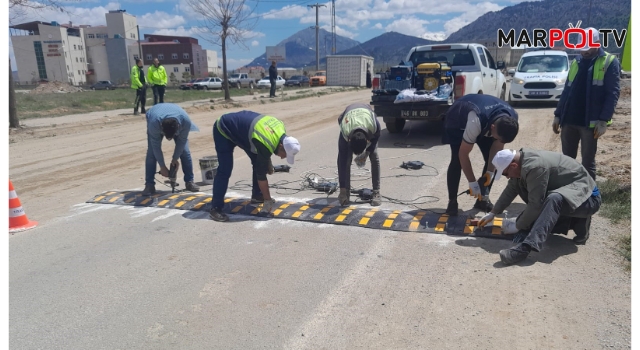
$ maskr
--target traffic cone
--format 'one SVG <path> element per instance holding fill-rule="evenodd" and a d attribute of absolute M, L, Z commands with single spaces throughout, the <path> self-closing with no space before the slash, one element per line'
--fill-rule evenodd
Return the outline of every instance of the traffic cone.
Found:
<path fill-rule="evenodd" d="M 9 179 L 9 232 L 12 233 L 23 231 L 33 228 L 37 226 L 37 222 L 29 220 L 26 215 L 24 210 L 21 205 L 21 203 L 15 191 L 11 181 Z"/>

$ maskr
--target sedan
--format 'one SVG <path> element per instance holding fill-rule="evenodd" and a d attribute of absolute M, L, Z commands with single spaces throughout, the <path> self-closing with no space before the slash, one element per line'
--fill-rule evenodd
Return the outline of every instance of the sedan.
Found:
<path fill-rule="evenodd" d="M 90 88 L 93 90 L 113 90 L 117 87 L 109 81 L 98 81 L 97 83 L 92 85 Z"/>
<path fill-rule="evenodd" d="M 284 85 L 287 86 L 298 86 L 300 87 L 305 86 L 309 86 L 310 84 L 309 78 L 306 76 L 300 75 L 298 76 L 293 76 L 287 80 L 286 81 Z"/>
<path fill-rule="evenodd" d="M 184 83 L 183 83 L 178 87 L 182 90 L 190 90 L 192 87 L 194 82 L 196 82 L 196 79 L 192 79 L 191 81 Z"/>
<path fill-rule="evenodd" d="M 214 77 L 210 77 L 208 78 L 204 78 L 200 81 L 193 84 L 193 88 L 196 89 L 200 90 L 205 89 L 207 90 L 212 89 L 222 89 L 222 81 L 220 78 Z"/>
<path fill-rule="evenodd" d="M 260 89 L 267 88 L 267 89 L 271 88 L 271 84 L 269 79 L 268 77 L 262 79 L 258 81 L 257 87 Z M 276 86 L 277 88 L 282 87 L 284 86 L 286 81 L 282 77 L 278 75 L 276 81 Z"/>

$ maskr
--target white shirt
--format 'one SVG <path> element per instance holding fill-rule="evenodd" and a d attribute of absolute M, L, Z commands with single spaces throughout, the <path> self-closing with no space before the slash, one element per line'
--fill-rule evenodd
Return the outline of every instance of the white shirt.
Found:
<path fill-rule="evenodd" d="M 476 143 L 477 139 L 481 134 L 482 128 L 479 118 L 475 112 L 476 111 L 470 111 L 468 115 L 468 119 L 465 128 L 463 136 L 463 140 L 468 143 L 472 144 Z M 489 131 L 483 136 L 490 136 L 490 131 Z"/>

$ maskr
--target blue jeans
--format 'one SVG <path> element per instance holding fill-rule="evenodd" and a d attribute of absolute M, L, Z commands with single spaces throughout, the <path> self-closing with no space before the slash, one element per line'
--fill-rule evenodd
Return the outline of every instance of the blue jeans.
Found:
<path fill-rule="evenodd" d="M 217 130 L 217 121 L 213 127 L 213 137 L 218 160 L 218 168 L 213 182 L 212 205 L 212 209 L 222 210 L 224 206 L 224 201 L 233 167 L 233 151 L 237 145 L 233 142 L 225 137 Z M 259 188 L 255 171 L 255 167 L 257 155 L 249 151 L 244 150 L 251 160 L 254 169 L 252 179 L 252 199 L 261 196 L 261 192 Z"/>
<path fill-rule="evenodd" d="M 154 179 L 156 171 L 157 160 L 151 148 L 151 144 L 148 138 L 148 147 L 145 164 L 146 171 L 145 172 L 145 185 L 155 185 Z M 180 159 L 182 170 L 184 174 L 184 179 L 185 183 L 194 181 L 193 165 L 188 143 L 188 140 L 181 155 L 180 154 Z"/>

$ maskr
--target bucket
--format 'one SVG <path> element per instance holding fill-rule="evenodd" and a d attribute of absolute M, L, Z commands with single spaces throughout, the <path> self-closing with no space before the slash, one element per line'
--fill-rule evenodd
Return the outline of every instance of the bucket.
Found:
<path fill-rule="evenodd" d="M 218 161 L 217 156 L 208 156 L 203 158 L 199 159 L 199 163 L 202 175 L 202 182 L 208 184 L 212 184 L 217 171 L 218 165 Z"/>

